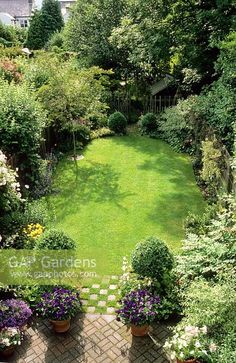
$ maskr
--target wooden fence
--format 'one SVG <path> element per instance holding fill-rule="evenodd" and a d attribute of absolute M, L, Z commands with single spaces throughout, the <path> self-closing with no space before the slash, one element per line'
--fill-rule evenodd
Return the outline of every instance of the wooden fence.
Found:
<path fill-rule="evenodd" d="M 144 107 L 144 113 L 150 112 L 154 113 L 158 113 L 163 111 L 167 108 L 173 106 L 175 106 L 177 103 L 177 97 L 173 96 L 162 96 L 154 95 L 156 96 L 151 96 L 145 100 Z"/>
<path fill-rule="evenodd" d="M 164 111 L 166 108 L 177 105 L 177 97 L 175 96 L 159 96 L 155 95 L 157 96 L 150 96 L 146 97 L 143 101 L 143 107 L 142 111 L 144 114 L 150 112 L 154 113 L 158 113 Z M 113 98 L 112 102 L 110 103 L 110 107 L 112 112 L 117 111 L 121 112 L 127 115 L 129 114 L 131 110 L 131 106 L 132 102 L 130 98 L 126 97 L 127 98 Z"/>

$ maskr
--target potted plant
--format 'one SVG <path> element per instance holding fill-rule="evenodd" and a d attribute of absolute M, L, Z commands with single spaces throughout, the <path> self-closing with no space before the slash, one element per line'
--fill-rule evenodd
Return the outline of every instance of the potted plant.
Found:
<path fill-rule="evenodd" d="M 15 327 L 6 327 L 0 330 L 0 352 L 2 356 L 7 357 L 13 354 L 16 345 L 20 345 L 21 343 L 21 333 L 19 328 Z"/>
<path fill-rule="evenodd" d="M 43 317 L 49 319 L 52 324 L 55 331 L 59 333 L 65 332 L 69 330 L 71 317 L 73 317 L 77 312 L 81 311 L 81 303 L 80 299 L 79 292 L 68 289 L 61 287 L 54 287 L 51 292 L 44 292 L 41 296 L 40 300 L 36 307 L 37 313 Z"/>
<path fill-rule="evenodd" d="M 32 311 L 28 305 L 28 304 L 21 300 L 15 299 L 8 299 L 0 302 L 0 329 L 7 327 L 17 327 L 21 329 L 22 330 L 24 330 L 28 320 L 31 316 L 32 315 Z"/>
<path fill-rule="evenodd" d="M 159 296 L 155 296 L 145 289 L 139 289 L 126 294 L 125 296 L 121 301 L 121 308 L 115 312 L 117 312 L 117 320 L 121 321 L 125 324 L 130 326 L 132 335 L 137 336 L 144 336 L 148 334 L 149 330 L 149 326 L 152 321 L 156 318 L 158 309 L 160 302 Z"/>
<path fill-rule="evenodd" d="M 209 361 L 210 356 L 216 349 L 216 345 L 213 343 L 209 344 L 205 336 L 207 333 L 207 327 L 205 326 L 201 328 L 194 326 L 187 326 L 183 328 L 179 327 L 175 329 L 173 337 L 168 339 L 165 343 L 163 348 L 166 353 L 168 358 L 170 362 L 185 363 L 197 363 L 199 358 L 205 361 Z"/>

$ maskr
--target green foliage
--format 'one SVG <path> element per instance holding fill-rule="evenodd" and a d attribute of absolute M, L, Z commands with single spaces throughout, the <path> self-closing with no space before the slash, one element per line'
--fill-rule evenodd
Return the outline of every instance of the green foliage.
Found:
<path fill-rule="evenodd" d="M 104 137 L 114 136 L 115 132 L 106 127 L 101 127 L 103 128 L 100 128 L 96 130 L 91 131 L 91 138 L 92 140 L 95 139 L 99 138 Z"/>
<path fill-rule="evenodd" d="M 144 241 L 140 242 L 136 247 L 132 254 L 132 267 L 135 273 L 143 277 L 149 277 L 158 280 L 160 284 L 165 278 L 165 275 L 169 273 L 173 266 L 174 260 L 172 254 L 169 250 L 166 244 L 162 241 L 154 237 L 149 237 Z"/>
<path fill-rule="evenodd" d="M 37 179 L 38 172 L 40 161 L 39 150 L 42 137 L 42 131 L 45 124 L 45 115 L 38 103 L 25 85 L 8 84 L 4 82 L 0 82 L 0 142 L 4 151 L 13 157 L 14 162 L 19 169 L 19 174 L 21 182 L 28 184 L 33 185 Z"/>
<path fill-rule="evenodd" d="M 45 42 L 43 24 L 42 14 L 41 11 L 36 10 L 31 18 L 30 25 L 27 36 L 27 44 L 26 42 L 27 47 L 34 50 L 36 49 L 40 49 L 44 46 Z"/>
<path fill-rule="evenodd" d="M 196 120 L 195 106 L 197 99 L 196 97 L 190 97 L 185 100 L 180 100 L 177 105 L 166 109 L 161 115 L 159 123 L 160 124 L 159 129 L 161 133 L 161 137 L 166 141 L 172 146 L 174 150 L 181 152 L 187 152 L 191 154 L 194 152 L 195 146 L 194 142 L 195 140 L 195 132 L 194 128 Z"/>
<path fill-rule="evenodd" d="M 206 139 L 205 141 L 202 141 L 202 165 L 203 163 L 202 169 L 200 174 L 202 179 L 206 182 L 212 192 L 216 194 L 218 189 L 220 185 L 221 177 L 222 175 L 220 165 L 221 167 L 221 162 L 222 154 L 221 150 L 216 146 L 216 140 L 211 141 L 211 140 Z"/>
<path fill-rule="evenodd" d="M 153 113 L 148 113 L 140 117 L 140 128 L 141 134 L 146 135 L 153 136 L 157 136 L 158 130 L 157 115 L 156 115 Z"/>
<path fill-rule="evenodd" d="M 183 252 L 178 258 L 178 263 L 176 267 L 177 272 L 180 276 L 180 280 L 184 283 L 199 277 L 203 277 L 209 280 L 218 280 L 221 273 L 236 267 L 235 266 L 236 256 L 235 231 L 235 227 L 236 223 L 235 218 L 235 202 L 230 199 L 226 199 L 224 203 L 220 206 L 220 210 L 217 214 L 211 221 L 207 220 L 207 225 L 203 226 L 206 233 L 202 234 L 202 228 L 195 231 L 195 234 L 189 233 L 184 243 Z"/>
<path fill-rule="evenodd" d="M 8 48 L 4 47 L 0 45 L 0 58 L 15 58 L 21 55 L 22 55 L 22 51 L 20 47 L 17 46 Z"/>
<path fill-rule="evenodd" d="M 205 210 L 203 214 L 197 215 L 190 213 L 189 214 L 185 220 L 184 223 L 185 230 L 187 235 L 190 234 L 194 234 L 201 235 L 205 234 L 208 230 L 211 224 L 212 218 L 213 220 L 216 216 L 218 206 L 214 205 L 208 205 Z"/>
<path fill-rule="evenodd" d="M 36 10 L 33 15 L 31 19 L 29 30 L 28 29 L 27 46 L 31 49 L 39 49 L 43 48 L 53 34 L 54 33 L 61 30 L 63 26 L 63 19 L 61 14 L 60 5 L 58 0 L 44 0 L 42 6 L 41 10 Z"/>
<path fill-rule="evenodd" d="M 38 91 L 38 99 L 42 102 L 43 106 L 48 113 L 50 124 L 53 125 L 56 131 L 65 130 L 76 130 L 77 127 L 88 126 L 88 120 L 95 118 L 102 121 L 105 118 L 107 106 L 105 102 L 106 85 L 107 83 L 106 72 L 96 67 L 85 69 L 74 69 L 73 64 L 69 63 L 59 64 L 60 72 L 54 73 L 52 77 L 48 80 L 48 83 L 42 86 Z"/>
<path fill-rule="evenodd" d="M 113 67 L 117 62 L 117 51 L 109 42 L 109 37 L 113 28 L 118 25 L 123 11 L 125 0 L 102 0 L 88 1 L 78 0 L 73 8 L 72 8 L 70 17 L 65 28 L 65 44 L 69 50 L 78 52 L 79 57 L 81 61 L 89 66 L 97 65 L 106 69 Z"/>
<path fill-rule="evenodd" d="M 53 33 L 52 35 L 46 44 L 46 48 L 50 50 L 55 50 L 55 48 L 62 49 L 63 49 L 64 42 L 64 38 L 62 33 L 57 31 L 58 32 Z"/>
<path fill-rule="evenodd" d="M 212 361 L 213 363 L 224 362 L 235 362 L 235 340 L 236 328 L 235 310 L 236 306 L 235 283 L 235 275 L 231 273 L 224 281 L 214 284 L 202 280 L 196 281 L 191 284 L 186 292 L 183 302 L 184 310 L 184 318 L 180 325 L 183 326 L 195 325 L 199 326 L 206 325 L 208 329 L 208 340 L 212 339 L 216 343 L 217 349 Z"/>
<path fill-rule="evenodd" d="M 37 242 L 36 248 L 39 249 L 59 250 L 68 249 L 75 249 L 76 245 L 75 241 L 74 241 L 63 232 L 55 229 L 51 229 L 44 232 Z"/>
<path fill-rule="evenodd" d="M 108 123 L 108 127 L 113 131 L 116 133 L 120 134 L 124 134 L 126 133 L 127 121 L 126 117 L 120 112 L 115 112 L 109 116 Z"/>

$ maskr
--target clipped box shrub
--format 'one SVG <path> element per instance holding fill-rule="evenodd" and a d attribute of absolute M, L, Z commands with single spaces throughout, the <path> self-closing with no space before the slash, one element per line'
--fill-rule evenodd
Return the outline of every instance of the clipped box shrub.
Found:
<path fill-rule="evenodd" d="M 163 241 L 158 239 L 155 237 L 149 237 L 144 241 L 140 242 L 136 247 L 131 256 L 131 262 L 134 272 L 143 277 L 147 277 L 157 279 L 161 282 L 164 280 L 165 274 L 169 273 L 173 266 L 174 260 L 172 253 L 169 250 L 167 246 Z"/>
<path fill-rule="evenodd" d="M 116 133 L 120 134 L 124 134 L 126 133 L 127 121 L 126 117 L 120 112 L 115 112 L 109 116 L 108 123 L 108 127 L 113 131 Z"/>
<path fill-rule="evenodd" d="M 146 135 L 153 136 L 157 136 L 158 130 L 158 128 L 157 115 L 153 113 L 148 113 L 146 114 L 141 116 L 139 121 L 141 134 Z"/>
<path fill-rule="evenodd" d="M 39 240 L 37 244 L 37 249 L 61 250 L 65 250 L 74 249 L 76 248 L 76 244 L 74 240 L 73 240 L 69 237 L 63 232 L 55 229 L 51 229 L 45 232 L 44 232 L 42 236 Z"/>

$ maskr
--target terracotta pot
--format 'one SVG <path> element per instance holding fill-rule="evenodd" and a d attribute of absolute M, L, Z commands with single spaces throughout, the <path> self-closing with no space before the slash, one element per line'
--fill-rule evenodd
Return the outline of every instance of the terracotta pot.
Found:
<path fill-rule="evenodd" d="M 1 350 L 1 355 L 7 358 L 8 357 L 9 357 L 13 354 L 15 350 L 15 346 L 14 345 L 10 345 L 12 346 L 6 347 L 2 352 Z"/>
<path fill-rule="evenodd" d="M 132 335 L 137 337 L 146 336 L 148 334 L 149 330 L 149 326 L 147 325 L 141 326 L 137 326 L 132 324 L 131 327 L 131 331 Z"/>
<path fill-rule="evenodd" d="M 195 363 L 198 361 L 196 359 L 192 359 L 184 360 L 185 361 L 179 360 L 177 357 L 177 363 Z"/>
<path fill-rule="evenodd" d="M 72 319 L 69 319 L 61 321 L 50 320 L 51 324 L 52 323 L 54 331 L 58 333 L 63 333 L 68 331 L 70 327 L 70 320 Z"/>

